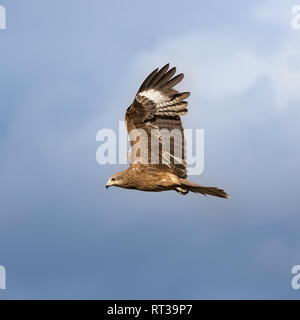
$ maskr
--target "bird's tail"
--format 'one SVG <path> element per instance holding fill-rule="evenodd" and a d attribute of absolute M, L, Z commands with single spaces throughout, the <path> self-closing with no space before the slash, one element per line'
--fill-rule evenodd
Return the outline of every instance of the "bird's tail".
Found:
<path fill-rule="evenodd" d="M 200 193 L 204 195 L 209 195 L 222 198 L 229 198 L 228 194 L 223 190 L 215 187 L 207 187 L 199 185 L 191 181 L 183 179 L 180 179 L 181 186 L 182 188 L 195 193 Z"/>

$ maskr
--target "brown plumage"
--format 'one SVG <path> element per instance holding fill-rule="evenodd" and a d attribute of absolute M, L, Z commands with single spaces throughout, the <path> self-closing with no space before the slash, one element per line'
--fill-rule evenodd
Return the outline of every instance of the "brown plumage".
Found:
<path fill-rule="evenodd" d="M 180 93 L 172 88 L 183 79 L 184 75 L 180 74 L 174 77 L 176 70 L 175 66 L 169 70 L 169 63 L 162 68 L 154 70 L 144 81 L 138 91 L 133 102 L 127 110 L 125 118 L 127 128 L 131 141 L 130 167 L 127 170 L 114 174 L 108 181 L 105 187 L 116 186 L 128 189 L 157 192 L 161 191 L 174 190 L 181 194 L 187 194 L 189 191 L 224 198 L 229 198 L 225 191 L 214 187 L 205 187 L 197 184 L 186 179 L 187 175 L 186 170 L 184 132 L 180 116 L 187 114 L 187 102 L 183 101 L 191 94 L 187 92 Z M 174 133 L 168 136 L 169 148 L 164 148 L 164 139 L 161 135 L 164 131 Z M 140 133 L 145 133 L 145 140 L 143 137 Z"/>

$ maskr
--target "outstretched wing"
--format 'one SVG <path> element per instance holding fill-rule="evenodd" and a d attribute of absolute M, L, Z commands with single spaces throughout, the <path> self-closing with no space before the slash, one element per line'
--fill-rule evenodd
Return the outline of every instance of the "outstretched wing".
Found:
<path fill-rule="evenodd" d="M 180 74 L 174 77 L 176 70 L 175 66 L 169 70 L 169 63 L 162 68 L 154 70 L 145 80 L 139 89 L 133 102 L 127 110 L 125 118 L 129 135 L 131 138 L 131 145 L 132 149 L 131 156 L 131 164 L 138 162 L 153 166 L 158 169 L 171 172 L 182 178 L 186 178 L 185 144 L 184 133 L 180 116 L 187 114 L 187 102 L 183 100 L 191 94 L 187 92 L 180 93 L 172 88 L 183 79 L 184 75 Z M 147 133 L 147 139 L 137 138 L 141 132 Z M 139 142 L 139 149 L 137 153 L 134 150 Z M 169 133 L 169 146 L 165 143 Z"/>

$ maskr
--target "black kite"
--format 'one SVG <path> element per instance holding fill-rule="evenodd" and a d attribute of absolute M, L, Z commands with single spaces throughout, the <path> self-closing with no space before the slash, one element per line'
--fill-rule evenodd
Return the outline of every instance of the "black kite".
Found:
<path fill-rule="evenodd" d="M 161 191 L 174 190 L 181 194 L 187 194 L 189 191 L 224 198 L 229 198 L 225 191 L 214 187 L 207 187 L 199 185 L 186 179 L 187 175 L 186 170 L 184 132 L 180 116 L 187 114 L 187 102 L 183 101 L 191 94 L 187 92 L 180 93 L 172 88 L 183 79 L 184 75 L 180 74 L 174 77 L 176 70 L 175 66 L 169 70 L 169 63 L 162 68 L 154 70 L 145 80 L 139 89 L 133 102 L 127 110 L 125 119 L 129 136 L 131 136 L 131 132 L 143 130 L 147 135 L 147 139 L 142 141 L 140 136 L 131 139 L 131 148 L 134 149 L 136 143 L 140 142 L 138 152 L 131 152 L 130 165 L 128 169 L 115 174 L 107 181 L 106 188 L 113 186 L 136 190 L 157 192 Z M 164 129 L 172 133 L 174 129 L 182 135 L 181 137 L 175 136 L 169 136 L 169 149 L 165 151 L 160 133 Z M 153 143 L 153 137 L 158 139 L 158 147 L 155 153 L 151 147 Z M 179 158 L 175 150 L 181 150 Z"/>

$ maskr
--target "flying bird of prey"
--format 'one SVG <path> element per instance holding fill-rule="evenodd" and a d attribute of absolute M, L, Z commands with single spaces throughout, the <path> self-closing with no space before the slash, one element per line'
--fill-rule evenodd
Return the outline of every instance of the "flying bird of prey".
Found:
<path fill-rule="evenodd" d="M 182 80 L 184 76 L 182 73 L 174 77 L 176 70 L 175 66 L 169 70 L 169 63 L 160 69 L 156 68 L 144 81 L 138 91 L 133 102 L 127 110 L 125 118 L 128 133 L 141 130 L 147 134 L 147 139 L 142 140 L 140 136 L 130 140 L 132 151 L 138 142 L 140 147 L 137 152 L 131 152 L 130 165 L 128 169 L 117 173 L 110 177 L 106 184 L 106 188 L 113 186 L 136 190 L 157 192 L 161 191 L 174 190 L 180 194 L 186 195 L 189 191 L 206 195 L 210 195 L 223 198 L 229 198 L 225 191 L 215 187 L 207 187 L 199 185 L 186 179 L 187 175 L 187 167 L 185 159 L 185 149 L 184 132 L 180 116 L 187 114 L 187 103 L 185 100 L 190 95 L 189 91 L 180 93 L 172 88 Z M 178 135 L 171 136 L 169 140 L 169 148 L 166 152 L 162 145 L 163 143 L 159 132 L 166 129 L 173 132 L 174 129 L 181 133 L 182 136 Z M 155 153 L 151 147 L 153 141 L 153 136 L 158 139 L 158 147 Z M 182 151 L 179 157 L 175 151 Z M 164 161 L 168 159 L 171 161 Z"/>

